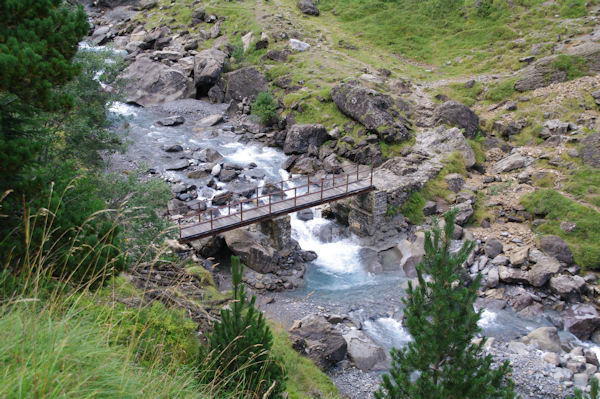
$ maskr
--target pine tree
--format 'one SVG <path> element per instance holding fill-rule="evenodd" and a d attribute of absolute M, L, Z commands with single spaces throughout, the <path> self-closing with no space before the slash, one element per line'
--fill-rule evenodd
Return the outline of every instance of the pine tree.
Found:
<path fill-rule="evenodd" d="M 74 9 L 64 4 L 63 0 L 0 0 L 0 72 L 0 93 L 4 92 L 14 94 L 24 103 L 44 109 L 56 109 L 70 102 L 68 97 L 54 95 L 53 86 L 61 85 L 71 80 L 79 72 L 79 67 L 71 62 L 78 49 L 78 42 L 87 34 L 89 27 L 86 16 L 81 5 Z"/>
<path fill-rule="evenodd" d="M 230 309 L 222 309 L 221 314 L 221 322 L 216 324 L 209 338 L 209 354 L 204 354 L 201 362 L 205 366 L 208 362 L 212 366 L 208 372 L 204 371 L 201 379 L 206 383 L 217 380 L 223 382 L 224 388 L 236 393 L 241 389 L 246 391 L 248 397 L 274 397 L 285 389 L 285 373 L 280 361 L 273 356 L 271 352 L 273 341 L 272 334 L 261 312 L 255 309 L 255 295 L 248 303 L 247 296 L 242 280 L 244 266 L 240 264 L 239 257 L 232 256 L 231 265 L 233 288 L 233 299 Z"/>
<path fill-rule="evenodd" d="M 481 279 L 480 275 L 467 287 L 459 278 L 462 265 L 474 248 L 474 243 L 467 241 L 457 253 L 451 253 L 451 239 L 454 228 L 455 211 L 446 213 L 443 234 L 436 221 L 433 228 L 433 234 L 426 232 L 424 260 L 417 266 L 418 284 L 415 288 L 409 283 L 405 305 L 406 325 L 413 339 L 406 348 L 391 350 L 392 364 L 390 375 L 384 375 L 381 390 L 375 393 L 377 399 L 479 399 L 514 398 L 513 383 L 506 375 L 511 371 L 508 362 L 495 369 L 491 368 L 492 356 L 482 354 L 485 338 L 479 343 L 472 343 L 475 334 L 481 331 L 477 324 L 481 314 L 473 309 Z M 431 276 L 426 280 L 425 275 Z"/>
<path fill-rule="evenodd" d="M 599 384 L 598 379 L 594 378 L 593 376 L 590 385 L 590 394 L 586 395 L 580 390 L 579 389 L 575 390 L 575 395 L 571 398 L 574 399 L 598 399 L 600 398 L 599 391 Z"/>

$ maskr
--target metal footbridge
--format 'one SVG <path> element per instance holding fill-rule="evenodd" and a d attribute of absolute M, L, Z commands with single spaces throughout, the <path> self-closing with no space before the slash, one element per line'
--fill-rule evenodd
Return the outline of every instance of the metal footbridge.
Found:
<path fill-rule="evenodd" d="M 318 205 L 369 192 L 373 189 L 373 167 L 356 165 L 345 169 L 344 173 L 329 175 L 325 177 L 309 176 L 302 176 L 261 187 L 256 187 L 251 197 L 237 201 L 231 201 L 231 197 L 236 197 L 235 193 L 229 193 L 227 204 L 217 207 L 210 207 L 204 210 L 191 213 L 179 219 L 179 241 L 184 243 L 212 236 L 241 227 L 291 213 Z"/>

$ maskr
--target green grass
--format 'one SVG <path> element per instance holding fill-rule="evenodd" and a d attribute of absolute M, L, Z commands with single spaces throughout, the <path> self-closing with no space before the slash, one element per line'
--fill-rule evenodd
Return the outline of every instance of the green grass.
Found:
<path fill-rule="evenodd" d="M 499 102 L 508 99 L 516 93 L 514 86 L 516 79 L 509 79 L 491 86 L 485 94 L 484 99 L 491 102 Z"/>
<path fill-rule="evenodd" d="M 274 355 L 283 360 L 287 370 L 286 390 L 290 399 L 307 399 L 315 397 L 326 399 L 340 398 L 337 389 L 330 379 L 322 372 L 317 367 L 312 361 L 305 357 L 299 355 L 291 346 L 288 334 L 281 325 L 270 323 L 274 339 L 272 350 Z"/>
<path fill-rule="evenodd" d="M 469 88 L 465 87 L 465 83 L 453 83 L 447 86 L 443 87 L 438 90 L 438 93 L 445 95 L 451 99 L 455 100 L 464 104 L 468 106 L 472 106 L 477 100 L 479 96 L 483 91 L 483 86 L 481 82 L 475 82 L 473 86 Z"/>
<path fill-rule="evenodd" d="M 491 223 L 495 219 L 493 214 L 485 204 L 486 198 L 485 193 L 481 191 L 477 193 L 475 201 L 473 208 L 474 213 L 469 222 L 470 225 L 480 226 L 483 221 L 487 218 Z"/>
<path fill-rule="evenodd" d="M 560 0 L 559 2 L 560 6 L 559 11 L 560 16 L 566 18 L 578 18 L 583 17 L 587 15 L 586 0 Z"/>
<path fill-rule="evenodd" d="M 400 209 L 400 213 L 410 220 L 411 224 L 421 224 L 424 220 L 423 208 L 426 204 L 426 200 L 423 195 L 420 191 L 416 191 L 411 193 L 405 202 Z"/>
<path fill-rule="evenodd" d="M 468 143 L 473 150 L 475 155 L 476 164 L 481 165 L 485 163 L 486 159 L 485 144 L 484 146 L 485 138 L 482 136 L 478 136 L 473 139 L 467 139 Z"/>
<path fill-rule="evenodd" d="M 561 54 L 557 58 L 552 65 L 555 69 L 565 72 L 567 80 L 571 80 L 587 75 L 587 61 L 583 57 Z"/>
<path fill-rule="evenodd" d="M 2 367 L 0 382 L 0 392 L 7 398 L 29 397 L 58 398 L 68 397 L 127 398 L 187 398 L 198 397 L 198 387 L 195 381 L 193 370 L 182 366 L 166 371 L 160 367 L 143 367 L 135 364 L 126 346 L 108 344 L 109 335 L 94 323 L 82 318 L 75 312 L 59 314 L 29 301 L 1 309 L 0 326 L 0 363 Z"/>
<path fill-rule="evenodd" d="M 531 214 L 544 215 L 548 222 L 535 228 L 538 233 L 558 235 L 566 241 L 574 255 L 575 262 L 586 269 L 600 269 L 600 213 L 571 200 L 552 190 L 543 189 L 522 197 L 521 202 Z M 573 232 L 568 233 L 559 228 L 562 221 L 574 222 L 577 226 Z"/>
<path fill-rule="evenodd" d="M 600 207 L 600 170 L 588 167 L 582 167 L 570 173 L 564 187 L 565 191 L 574 195 L 579 199 L 596 206 Z"/>

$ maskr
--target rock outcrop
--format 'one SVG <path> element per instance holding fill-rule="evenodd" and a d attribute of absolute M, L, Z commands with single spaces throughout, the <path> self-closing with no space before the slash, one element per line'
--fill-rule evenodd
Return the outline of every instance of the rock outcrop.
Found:
<path fill-rule="evenodd" d="M 295 124 L 288 130 L 284 144 L 283 149 L 286 154 L 303 154 L 307 152 L 312 145 L 317 149 L 326 141 L 330 138 L 325 127 L 319 124 Z"/>
<path fill-rule="evenodd" d="M 582 146 L 580 152 L 583 163 L 590 166 L 594 168 L 600 168 L 600 133 L 594 133 L 589 135 L 582 140 Z"/>
<path fill-rule="evenodd" d="M 142 56 L 137 58 L 133 63 L 128 66 L 123 76 L 124 80 L 128 82 L 125 88 L 126 101 L 144 106 L 156 105 L 161 103 L 190 97 L 194 94 L 193 83 L 183 72 L 177 69 L 168 67 L 161 63 L 152 61 L 150 58 Z"/>
<path fill-rule="evenodd" d="M 463 129 L 466 137 L 471 138 L 475 136 L 479 129 L 479 118 L 470 108 L 465 105 L 455 101 L 447 101 L 436 108 L 433 115 L 435 123 L 439 124 L 443 123 Z"/>
<path fill-rule="evenodd" d="M 333 87 L 331 92 L 333 101 L 342 113 L 356 120 L 372 132 L 374 132 L 383 140 L 390 143 L 403 141 L 410 138 L 411 132 L 410 125 L 407 119 L 400 114 L 395 108 L 394 100 L 389 96 L 385 95 L 373 90 L 358 86 L 342 83 Z"/>
<path fill-rule="evenodd" d="M 236 101 L 242 101 L 245 97 L 252 100 L 261 92 L 265 92 L 269 90 L 268 80 L 264 74 L 254 67 L 246 67 L 225 74 L 222 76 L 226 86 L 225 95 L 225 101 L 235 100 Z"/>
<path fill-rule="evenodd" d="M 341 332 L 336 330 L 323 316 L 309 315 L 300 320 L 295 321 L 289 332 L 293 348 L 310 358 L 318 367 L 325 371 L 332 367 L 337 363 L 345 358 L 347 351 L 347 344 Z"/>
<path fill-rule="evenodd" d="M 211 87 L 215 85 L 219 79 L 223 70 L 228 57 L 227 54 L 217 49 L 212 48 L 210 49 L 203 50 L 194 57 L 194 83 L 197 90 L 197 96 L 206 95 Z"/>

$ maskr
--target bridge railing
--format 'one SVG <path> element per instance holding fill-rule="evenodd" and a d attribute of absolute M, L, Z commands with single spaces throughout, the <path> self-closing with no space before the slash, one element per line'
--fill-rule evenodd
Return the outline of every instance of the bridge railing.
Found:
<path fill-rule="evenodd" d="M 272 215 L 273 207 L 284 202 L 292 201 L 295 208 L 299 199 L 311 195 L 320 194 L 320 200 L 326 199 L 331 191 L 341 187 L 345 188 L 344 193 L 348 193 L 350 185 L 354 183 L 368 181 L 371 187 L 373 180 L 373 167 L 357 165 L 353 171 L 340 174 L 334 174 L 325 178 L 318 178 L 308 175 L 295 177 L 275 183 L 270 183 L 266 186 L 256 187 L 256 196 L 237 201 L 231 202 L 232 196 L 248 196 L 241 193 L 229 192 L 227 204 L 219 206 L 215 206 L 189 213 L 178 219 L 179 224 L 180 238 L 185 235 L 185 231 L 201 225 L 209 226 L 212 231 L 216 222 L 234 215 L 239 215 L 239 222 L 244 223 L 244 212 L 268 208 L 268 215 Z M 182 225 L 182 221 L 191 218 L 197 218 L 198 222 Z M 271 191 L 261 195 L 260 190 L 265 188 Z M 285 187 L 295 182 L 299 182 L 302 184 Z M 221 210 L 226 210 L 225 214 L 221 214 Z M 287 196 L 288 191 L 294 195 Z M 305 188 L 306 192 L 299 194 Z M 281 187 L 271 192 L 276 187 Z"/>

